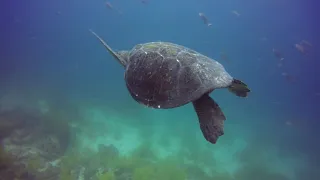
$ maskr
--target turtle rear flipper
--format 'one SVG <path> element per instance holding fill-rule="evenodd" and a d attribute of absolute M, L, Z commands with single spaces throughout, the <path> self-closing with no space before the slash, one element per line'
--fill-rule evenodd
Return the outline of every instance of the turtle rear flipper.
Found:
<path fill-rule="evenodd" d="M 197 100 L 193 102 L 193 105 L 198 117 L 201 130 L 205 139 L 213 144 L 215 144 L 218 138 L 224 134 L 224 122 L 226 119 L 222 111 L 219 106 L 208 94 L 205 94 Z"/>
<path fill-rule="evenodd" d="M 250 92 L 250 90 L 246 84 L 239 80 L 235 79 L 231 82 L 233 83 L 228 87 L 229 91 L 240 97 L 247 97 L 249 92 Z"/>
<path fill-rule="evenodd" d="M 118 54 L 113 50 L 112 49 L 104 40 L 93 31 L 91 30 L 89 30 L 102 44 L 113 57 L 121 64 L 125 67 L 127 63 L 125 58 L 124 60 L 121 56 L 121 55 Z"/>

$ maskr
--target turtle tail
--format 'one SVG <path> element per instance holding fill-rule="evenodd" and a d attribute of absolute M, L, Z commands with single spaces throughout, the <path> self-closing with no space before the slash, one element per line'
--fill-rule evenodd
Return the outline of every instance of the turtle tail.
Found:
<path fill-rule="evenodd" d="M 240 97 L 247 97 L 249 92 L 250 92 L 250 90 L 246 84 L 239 80 L 235 79 L 233 79 L 232 84 L 228 87 L 229 91 Z"/>

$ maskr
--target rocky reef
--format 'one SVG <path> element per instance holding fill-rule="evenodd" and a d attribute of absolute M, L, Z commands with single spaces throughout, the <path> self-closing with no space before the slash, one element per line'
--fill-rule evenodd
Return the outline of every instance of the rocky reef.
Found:
<path fill-rule="evenodd" d="M 34 180 L 39 179 L 56 179 L 59 171 L 58 167 L 55 165 L 55 161 L 61 157 L 64 154 L 68 147 L 70 136 L 68 122 L 63 119 L 57 117 L 56 113 L 52 113 L 44 114 L 29 112 L 22 109 L 13 109 L 13 110 L 2 112 L 0 114 L 0 138 L 1 142 L 0 151 L 0 163 L 2 168 L 0 170 L 0 179 L 6 180 L 21 179 L 30 179 Z"/>
<path fill-rule="evenodd" d="M 79 129 L 72 126 L 72 118 L 67 110 L 59 108 L 43 108 L 47 111 L 36 111 L 36 108 L 20 108 L 23 106 L 10 106 L 10 108 L 1 109 L 0 114 L 0 180 L 151 180 L 149 179 L 158 180 L 185 180 L 187 175 L 185 171 L 172 161 L 172 159 L 158 159 L 147 142 L 143 143 L 132 152 L 126 155 L 121 155 L 116 147 L 111 144 L 108 145 L 100 144 L 97 150 L 78 148 L 74 143 L 79 140 L 73 139 Z"/>
<path fill-rule="evenodd" d="M 177 141 L 168 141 L 168 138 L 159 138 L 157 142 L 155 138 L 150 138 L 150 129 L 140 134 L 138 143 L 128 149 L 122 147 L 120 142 L 127 137 L 123 138 L 125 130 L 108 121 L 111 113 L 106 113 L 106 118 L 101 121 L 94 121 L 94 116 L 88 116 L 83 119 L 77 113 L 73 106 L 55 104 L 55 106 L 46 107 L 46 103 L 42 100 L 41 104 L 42 108 L 25 107 L 14 104 L 5 107 L 0 105 L 0 180 L 210 180 L 214 179 L 233 180 L 242 180 L 255 179 L 260 173 L 265 179 L 282 180 L 288 180 L 282 174 L 267 172 L 265 167 L 257 157 L 252 158 L 253 151 L 246 150 L 247 154 L 241 156 L 241 162 L 245 162 L 252 166 L 245 166 L 234 173 L 221 171 L 221 163 L 213 155 L 212 147 L 202 147 L 195 136 L 190 136 L 187 129 L 180 130 L 189 135 L 182 134 L 178 137 L 186 137 Z M 175 143 L 183 144 L 182 148 L 174 150 L 171 146 Z M 163 146 L 167 153 L 165 157 L 159 155 Z M 165 132 L 173 137 L 176 129 Z M 253 158 L 255 163 L 250 162 Z M 126 154 L 122 150 L 126 149 Z M 118 122 L 117 118 L 114 122 Z"/>
<path fill-rule="evenodd" d="M 100 145 L 98 153 L 90 150 L 82 152 L 70 151 L 63 157 L 59 163 L 60 168 L 60 180 L 76 180 L 80 179 L 89 180 L 157 180 L 187 180 L 187 174 L 184 168 L 179 166 L 175 161 L 175 158 L 159 159 L 155 159 L 149 147 L 144 144 L 140 146 L 129 155 L 120 155 L 117 150 L 113 145 Z"/>

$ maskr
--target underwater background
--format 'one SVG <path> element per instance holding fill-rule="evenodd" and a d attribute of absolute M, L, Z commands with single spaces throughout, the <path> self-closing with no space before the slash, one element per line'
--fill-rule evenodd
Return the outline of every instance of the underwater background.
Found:
<path fill-rule="evenodd" d="M 0 4 L 0 174 L 0 180 L 26 179 L 31 180 L 197 180 L 320 180 L 320 140 L 319 121 L 320 101 L 319 21 L 318 4 L 310 0 L 135 0 L 28 0 L 3 0 Z M 219 89 L 210 94 L 217 101 L 227 118 L 225 122 L 225 133 L 216 144 L 211 144 L 204 139 L 199 127 L 199 122 L 191 104 L 177 108 L 164 110 L 147 108 L 132 99 L 125 85 L 123 68 L 88 30 L 96 31 L 114 50 L 129 50 L 136 44 L 154 41 L 168 41 L 191 48 L 220 62 L 232 76 L 245 82 L 251 90 L 248 98 L 237 98 L 226 89 Z M 198 13 L 204 13 L 211 26 L 205 25 Z"/>

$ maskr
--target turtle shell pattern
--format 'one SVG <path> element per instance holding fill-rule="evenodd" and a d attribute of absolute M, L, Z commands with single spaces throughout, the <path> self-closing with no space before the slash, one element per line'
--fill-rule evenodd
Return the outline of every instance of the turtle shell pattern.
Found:
<path fill-rule="evenodd" d="M 149 107 L 166 109 L 180 106 L 200 98 L 204 93 L 208 93 L 217 88 L 223 88 L 229 86 L 231 83 L 233 78 L 227 73 L 222 65 L 216 61 L 188 48 L 176 44 L 165 42 L 149 42 L 151 43 L 140 44 L 136 45 L 130 52 L 128 57 L 129 61 L 126 67 L 125 78 L 127 87 L 131 95 L 136 101 Z"/>

